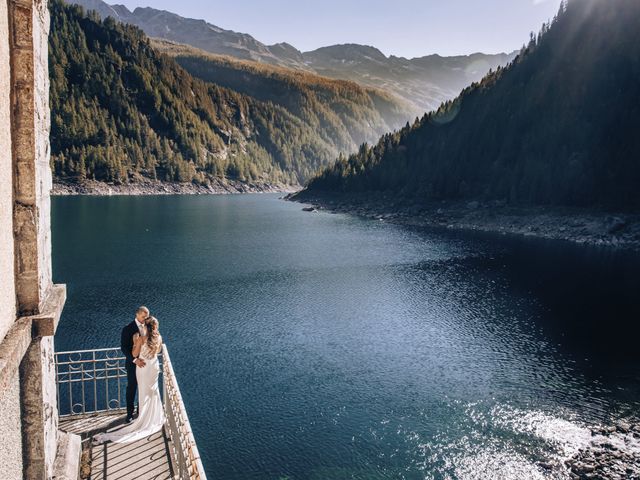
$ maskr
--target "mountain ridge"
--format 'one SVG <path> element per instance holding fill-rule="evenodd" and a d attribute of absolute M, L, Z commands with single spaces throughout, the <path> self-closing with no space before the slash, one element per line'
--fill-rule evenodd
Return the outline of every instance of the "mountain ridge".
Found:
<path fill-rule="evenodd" d="M 441 103 L 457 96 L 462 89 L 471 83 L 479 80 L 490 70 L 508 64 L 515 56 L 517 52 L 492 54 L 475 54 L 450 57 L 427 55 L 410 59 L 391 55 L 386 57 L 377 47 L 355 44 L 328 45 L 305 53 L 285 42 L 267 45 L 246 34 L 224 29 L 202 20 L 185 18 L 172 12 L 145 7 L 138 7 L 132 12 L 123 6 L 114 7 L 100 0 L 73 0 L 86 9 L 96 10 L 100 16 L 116 15 L 114 19 L 137 26 L 150 36 L 185 44 L 216 54 L 228 55 L 243 59 L 315 73 L 331 78 L 350 80 L 365 85 L 384 89 L 412 104 L 414 109 L 424 112 L 438 108 Z M 360 55 L 356 58 L 346 55 L 350 52 L 368 51 L 374 56 Z M 325 56 L 329 51 L 338 53 L 338 58 Z M 354 69 L 350 63 L 358 60 L 358 68 Z"/>

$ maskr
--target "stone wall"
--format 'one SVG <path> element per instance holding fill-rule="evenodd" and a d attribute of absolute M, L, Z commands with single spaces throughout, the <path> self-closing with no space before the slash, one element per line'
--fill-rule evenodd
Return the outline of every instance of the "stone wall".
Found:
<path fill-rule="evenodd" d="M 15 282 L 7 280 L 14 278 L 13 222 L 12 217 L 13 204 L 12 185 L 12 157 L 10 128 L 6 128 L 10 125 L 10 77 L 9 54 L 8 12 L 6 0 L 0 0 L 0 276 L 1 280 L 0 285 L 0 343 L 16 318 Z"/>
<path fill-rule="evenodd" d="M 54 336 L 66 296 L 65 286 L 53 285 L 51 277 L 50 196 L 52 182 L 49 145 L 50 116 L 49 103 L 48 47 L 49 15 L 46 0 L 0 0 L 0 279 L 0 420 L 0 478 L 52 479 L 58 439 L 58 419 L 56 397 L 54 351 Z"/>
<path fill-rule="evenodd" d="M 8 9 L 7 0 L 0 0 L 0 280 L 0 341 L 0 345 L 16 319 L 16 303 L 14 275 L 14 261 L 13 228 L 12 158 L 10 120 L 10 71 Z M 14 369 L 6 372 L 6 380 L 0 384 L 0 462 L 2 466 L 2 478 L 20 479 L 23 471 L 20 405 L 20 390 L 18 370 Z"/>
<path fill-rule="evenodd" d="M 48 479 L 52 477 L 57 445 L 57 434 L 58 424 L 53 337 L 49 336 L 32 341 L 20 366 L 20 377 L 23 426 L 24 437 L 28 440 L 23 447 L 25 478 L 34 479 Z M 39 382 L 32 382 L 34 378 L 38 378 Z"/>
<path fill-rule="evenodd" d="M 52 477 L 57 445 L 58 416 L 55 389 L 55 377 L 53 336 L 65 296 L 53 288 L 51 269 L 50 194 L 52 179 L 50 164 L 49 136 L 50 128 L 48 55 L 49 14 L 46 0 L 9 0 L 9 9 L 11 76 L 11 87 L 14 202 L 13 214 L 14 230 L 16 292 L 18 315 L 33 316 L 32 340 L 20 365 L 24 478 L 47 479 Z"/>
<path fill-rule="evenodd" d="M 19 314 L 30 315 L 39 313 L 47 296 L 47 291 L 51 285 L 50 192 L 52 185 L 52 175 L 50 167 L 49 135 L 50 127 L 48 55 L 49 16 L 46 0 L 9 0 L 11 69 L 13 122 L 12 134 L 14 171 L 14 237 L 16 253 L 16 286 Z"/>
<path fill-rule="evenodd" d="M 51 126 L 49 98 L 50 88 L 48 45 L 50 26 L 50 17 L 47 0 L 38 0 L 34 2 L 30 0 L 33 4 L 32 12 L 34 29 L 33 36 L 34 42 L 33 47 L 35 68 L 34 75 L 35 94 L 34 99 L 35 108 L 34 125 L 35 156 L 36 162 L 36 194 L 38 209 L 38 284 L 40 292 L 48 292 L 52 284 L 51 235 L 51 209 L 50 194 L 53 185 L 51 164 L 50 135 Z"/>
<path fill-rule="evenodd" d="M 20 409 L 20 387 L 17 374 L 13 378 L 4 391 L 0 392 L 0 404 L 2 407 L 2 415 L 0 415 L 0 452 L 0 460 L 2 465 L 1 478 L 10 479 L 18 479 L 22 477 L 23 468 L 22 461 L 22 451 Z"/>

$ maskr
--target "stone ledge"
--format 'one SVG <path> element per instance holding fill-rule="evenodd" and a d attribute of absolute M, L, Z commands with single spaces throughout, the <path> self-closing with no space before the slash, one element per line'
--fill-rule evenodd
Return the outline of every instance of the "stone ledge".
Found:
<path fill-rule="evenodd" d="M 17 373 L 20 364 L 33 338 L 54 335 L 57 328 L 66 298 L 66 285 L 53 285 L 43 307 L 43 313 L 39 315 L 19 318 L 11 327 L 0 344 L 0 391 L 4 391 Z"/>
<path fill-rule="evenodd" d="M 57 329 L 66 299 L 66 285 L 53 285 L 50 289 L 49 293 L 44 303 L 41 314 L 30 317 L 33 322 L 33 337 L 53 336 Z"/>
<path fill-rule="evenodd" d="M 14 323 L 0 345 L 0 391 L 5 391 L 18 371 L 19 366 L 32 340 L 32 321 L 28 318 L 21 318 Z"/>
<path fill-rule="evenodd" d="M 52 480 L 77 480 L 79 475 L 81 452 L 81 437 L 79 435 L 58 431 L 58 440 L 56 456 L 53 467 L 53 473 Z"/>

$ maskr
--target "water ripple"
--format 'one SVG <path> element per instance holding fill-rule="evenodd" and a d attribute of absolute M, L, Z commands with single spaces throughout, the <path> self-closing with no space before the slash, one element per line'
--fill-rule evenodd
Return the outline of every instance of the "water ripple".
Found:
<path fill-rule="evenodd" d="M 68 284 L 68 299 L 56 339 L 58 350 L 116 346 L 120 329 L 139 303 L 147 303 L 161 322 L 204 462 L 212 477 L 233 480 L 266 480 L 563 478 L 567 470 L 555 467 L 590 441 L 589 429 L 640 409 L 640 359 L 637 352 L 638 258 L 570 248 L 561 244 L 450 232 L 413 230 L 341 215 L 305 214 L 299 207 L 268 196 L 136 198 L 53 198 L 54 273 L 56 281 Z"/>

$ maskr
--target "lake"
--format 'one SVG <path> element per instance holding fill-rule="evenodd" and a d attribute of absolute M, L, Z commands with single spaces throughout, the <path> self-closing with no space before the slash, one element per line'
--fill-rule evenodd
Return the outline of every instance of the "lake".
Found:
<path fill-rule="evenodd" d="M 339 214 L 301 212 L 301 205 L 280 200 L 277 195 L 225 196 L 55 197 L 52 205 L 54 280 L 68 286 L 68 298 L 55 342 L 57 351 L 118 346 L 121 327 L 132 320 L 137 305 L 146 304 L 160 321 L 207 473 L 220 480 L 549 478 L 537 462 L 564 459 L 590 440 L 590 427 L 634 414 L 640 407 L 640 305 L 640 257 L 636 254 L 529 238 L 415 229 Z"/>

